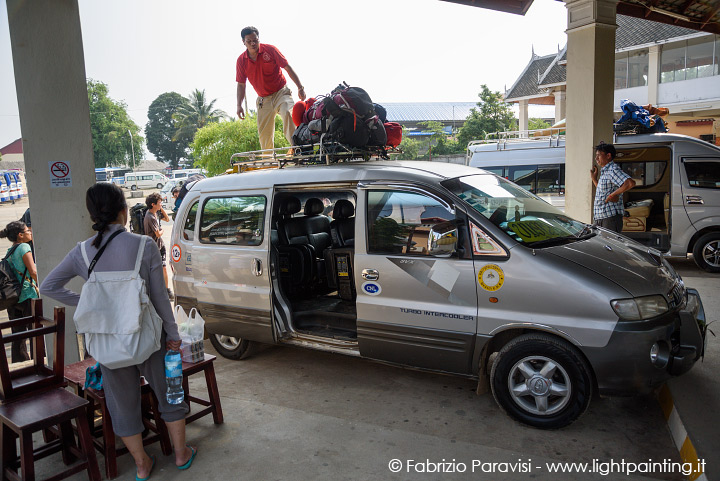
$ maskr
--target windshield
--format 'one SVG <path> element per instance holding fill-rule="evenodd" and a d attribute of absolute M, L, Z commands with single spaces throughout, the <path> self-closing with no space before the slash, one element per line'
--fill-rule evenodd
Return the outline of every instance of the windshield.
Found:
<path fill-rule="evenodd" d="M 167 192 L 169 191 L 175 186 L 176 182 L 172 181 L 167 181 L 161 190 L 161 192 Z"/>
<path fill-rule="evenodd" d="M 534 195 L 503 178 L 490 174 L 479 174 L 447 180 L 441 183 L 447 188 L 466 202 L 477 212 L 481 214 L 518 242 L 531 247 L 547 246 L 577 240 L 593 234 L 591 228 L 585 224 L 567 217 L 563 212 Z"/>

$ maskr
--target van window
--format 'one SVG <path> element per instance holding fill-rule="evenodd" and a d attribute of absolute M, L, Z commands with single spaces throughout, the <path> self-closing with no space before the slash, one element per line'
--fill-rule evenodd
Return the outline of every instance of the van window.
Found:
<path fill-rule="evenodd" d="M 194 232 L 195 228 L 196 218 L 199 202 L 195 202 L 190 208 L 186 219 L 183 228 L 183 236 L 184 240 L 190 241 L 194 241 Z"/>
<path fill-rule="evenodd" d="M 265 196 L 236 196 L 228 197 L 209 198 L 205 203 L 202 212 L 199 239 L 201 243 L 213 243 L 239 245 L 258 245 L 262 243 L 266 200 Z"/>
<path fill-rule="evenodd" d="M 694 187 L 720 189 L 720 161 L 684 161 L 685 168 L 688 180 L 690 186 Z"/>
<path fill-rule="evenodd" d="M 455 215 L 451 212 L 436 199 L 422 194 L 402 191 L 379 190 L 368 192 L 368 239 L 369 253 L 378 254 L 397 254 L 428 255 L 427 247 L 430 230 L 434 225 L 455 219 Z"/>
<path fill-rule="evenodd" d="M 665 161 L 651 161 L 647 162 L 619 162 L 620 168 L 634 179 L 637 186 L 643 186 L 647 187 L 652 186 L 659 182 L 663 175 L 667 164 Z"/>
<path fill-rule="evenodd" d="M 133 181 L 135 180 L 135 176 L 127 176 L 127 181 Z"/>

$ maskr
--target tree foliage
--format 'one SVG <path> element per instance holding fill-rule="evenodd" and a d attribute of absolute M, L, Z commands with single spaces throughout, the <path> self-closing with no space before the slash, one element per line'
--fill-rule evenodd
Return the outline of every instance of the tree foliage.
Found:
<path fill-rule="evenodd" d="M 177 121 L 172 117 L 181 106 L 187 106 L 188 100 L 176 92 L 167 92 L 158 96 L 151 104 L 148 110 L 148 122 L 145 129 L 148 150 L 156 156 L 157 160 L 170 164 L 173 169 L 177 169 L 179 161 L 188 157 L 188 149 L 191 139 L 186 137 L 179 137 L 175 140 L 175 135 L 178 129 Z"/>
<path fill-rule="evenodd" d="M 429 141 L 427 157 L 430 158 L 430 150 L 433 156 L 438 155 L 452 155 L 464 152 L 466 146 L 448 137 L 441 122 L 436 121 L 427 121 L 418 123 L 428 131 L 432 132 Z"/>
<path fill-rule="evenodd" d="M 528 123 L 528 129 L 531 130 L 536 130 L 545 129 L 551 127 L 551 124 L 539 118 L 529 118 Z"/>
<path fill-rule="evenodd" d="M 479 94 L 480 100 L 477 104 L 478 108 L 473 108 L 470 114 L 466 120 L 458 135 L 458 141 L 460 145 L 466 146 L 471 140 L 484 139 L 486 135 L 491 133 L 511 130 L 515 130 L 517 127 L 514 116 L 508 104 L 504 103 L 501 92 L 492 92 L 484 83 Z"/>
<path fill-rule="evenodd" d="M 204 90 L 195 89 L 187 98 L 187 103 L 179 107 L 173 117 L 177 125 L 177 130 L 174 137 L 175 140 L 184 139 L 193 139 L 197 131 L 209 124 L 218 122 L 228 117 L 222 110 L 215 109 L 214 106 L 217 99 L 207 102 Z"/>
<path fill-rule="evenodd" d="M 257 130 L 257 116 L 249 113 L 244 120 L 236 120 L 210 123 L 196 132 L 194 140 L 191 145 L 195 166 L 205 168 L 211 176 L 223 173 L 231 167 L 230 158 L 235 153 L 251 151 L 260 149 L 259 137 Z M 276 116 L 274 141 L 276 147 L 288 147 L 289 143 L 285 137 L 282 128 L 282 122 L 279 116 Z"/>
<path fill-rule="evenodd" d="M 115 101 L 108 96 L 108 85 L 88 78 L 87 83 L 93 150 L 95 166 L 99 168 L 101 167 L 127 165 L 133 166 L 133 148 L 135 164 L 139 164 L 143 156 L 143 138 L 140 134 L 140 127 L 132 121 L 127 112 L 127 105 L 121 101 Z"/>

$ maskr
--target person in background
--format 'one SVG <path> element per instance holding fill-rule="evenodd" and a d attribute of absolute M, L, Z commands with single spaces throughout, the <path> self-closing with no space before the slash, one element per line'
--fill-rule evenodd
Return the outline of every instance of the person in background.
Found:
<path fill-rule="evenodd" d="M 97 183 L 89 188 L 86 194 L 86 206 L 98 234 L 82 242 L 89 258 L 94 258 L 98 251 L 107 245 L 105 253 L 99 258 L 94 268 L 95 272 L 132 271 L 141 242 L 146 242 L 139 272 L 145 282 L 149 299 L 162 320 L 161 348 L 142 363 L 112 370 L 100 364 L 103 380 L 103 389 L 115 432 L 119 436 L 134 458 L 137 467 L 136 480 L 143 481 L 148 479 L 157 459 L 147 455 L 143 445 L 142 434 L 144 427 L 142 420 L 140 382 L 141 375 L 145 378 L 157 397 L 159 410 L 168 430 L 175 451 L 174 462 L 179 469 L 188 469 L 192 464 L 197 452 L 197 448 L 186 445 L 185 417 L 189 409 L 185 402 L 175 405 L 169 404 L 166 399 L 167 385 L 165 376 L 164 359 L 167 350 L 180 350 L 181 340 L 161 274 L 162 266 L 159 250 L 152 239 L 125 231 L 129 213 L 124 194 L 118 186 L 110 183 Z M 88 278 L 88 265 L 84 259 L 79 242 L 46 278 L 40 287 L 41 294 L 71 306 L 78 306 L 80 295 L 64 287 L 74 277 Z"/>
<path fill-rule="evenodd" d="M 32 240 L 32 231 L 26 224 L 20 221 L 15 221 L 8 224 L 5 229 L 0 231 L 0 238 L 8 238 L 13 244 L 8 250 L 6 255 L 22 286 L 18 303 L 7 309 L 9 319 L 13 320 L 31 315 L 30 300 L 38 298 L 37 285 L 37 272 L 31 248 L 29 244 Z M 11 342 L 11 359 L 13 363 L 30 360 L 32 351 L 28 352 L 25 340 Z M 12 327 L 13 333 L 29 330 L 29 325 Z"/>
<path fill-rule="evenodd" d="M 591 180 L 597 188 L 594 201 L 593 216 L 596 225 L 620 233 L 623 227 L 624 206 L 622 194 L 636 186 L 636 182 L 615 163 L 616 151 L 614 145 L 601 142 L 595 147 L 595 160 L 600 169 L 594 165 L 591 170 Z"/>
<path fill-rule="evenodd" d="M 278 112 L 282 119 L 285 137 L 292 145 L 292 137 L 295 127 L 292 117 L 292 112 L 294 104 L 291 93 L 281 69 L 285 69 L 288 75 L 297 86 L 299 99 L 305 100 L 306 96 L 305 91 L 297 75 L 281 52 L 273 45 L 259 43 L 259 30 L 251 25 L 241 30 L 241 39 L 247 50 L 238 57 L 236 65 L 237 99 L 237 114 L 240 119 L 245 119 L 245 113 L 242 105 L 246 95 L 246 84 L 248 80 L 257 93 L 257 122 L 261 149 L 272 149 L 274 145 L 275 117 Z"/>
<path fill-rule="evenodd" d="M 31 232 L 32 230 L 31 223 L 30 208 L 28 207 L 23 215 L 19 221 L 25 223 L 28 228 Z M 34 243 L 32 239 L 28 242 L 28 243 L 31 249 L 33 257 L 33 260 L 35 260 Z"/>
<path fill-rule="evenodd" d="M 163 271 L 163 275 L 169 299 L 173 300 L 174 296 L 169 287 L 169 279 L 166 268 L 166 248 L 162 236 L 164 232 L 160 225 L 160 220 L 167 222 L 171 221 L 162 207 L 162 199 L 160 194 L 153 193 L 147 196 L 146 201 L 147 210 L 144 219 L 144 232 L 154 240 L 157 245 L 161 255 Z"/>
<path fill-rule="evenodd" d="M 175 216 L 179 206 L 177 202 L 180 190 L 180 186 L 176 186 L 171 189 L 172 200 L 172 206 L 173 204 L 172 211 L 171 215 L 174 221 L 175 217 Z"/>

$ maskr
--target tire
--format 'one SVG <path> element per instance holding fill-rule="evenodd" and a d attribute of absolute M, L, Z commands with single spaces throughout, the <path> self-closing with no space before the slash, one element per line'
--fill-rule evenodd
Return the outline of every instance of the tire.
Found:
<path fill-rule="evenodd" d="M 239 338 L 216 334 L 210 334 L 209 336 L 211 343 L 220 355 L 226 358 L 234 360 L 242 360 L 251 356 L 255 350 L 255 342 Z"/>
<path fill-rule="evenodd" d="M 501 349 L 493 365 L 491 373 L 491 386 L 494 398 L 506 414 L 520 422 L 537 428 L 556 429 L 569 425 L 587 410 L 593 393 L 593 380 L 588 365 L 579 352 L 571 345 L 565 341 L 543 333 L 533 333 L 520 336 L 512 340 Z M 543 373 L 543 369 L 552 365 L 556 366 L 551 373 Z"/>
<path fill-rule="evenodd" d="M 137 186 L 135 185 L 133 185 L 129 188 L 133 191 L 136 191 L 137 190 Z"/>
<path fill-rule="evenodd" d="M 720 232 L 710 232 L 700 237 L 695 243 L 693 247 L 693 257 L 697 265 L 704 270 L 708 272 L 716 273 L 720 272 Z"/>
<path fill-rule="evenodd" d="M 163 188 L 163 184 L 160 184 L 160 183 L 156 185 L 156 188 L 160 190 Z"/>

